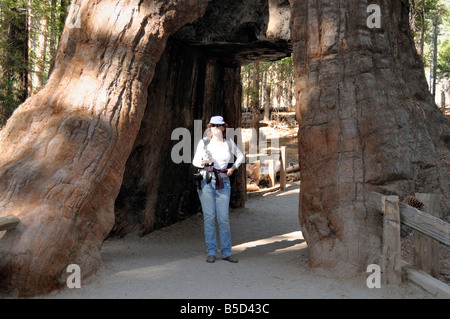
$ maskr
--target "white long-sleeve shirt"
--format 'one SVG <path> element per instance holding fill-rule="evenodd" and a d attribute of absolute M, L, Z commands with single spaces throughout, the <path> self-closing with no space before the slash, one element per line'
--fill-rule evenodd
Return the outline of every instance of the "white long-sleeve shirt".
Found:
<path fill-rule="evenodd" d="M 229 163 L 233 163 L 234 155 L 236 156 L 236 160 L 233 165 L 237 168 L 243 163 L 245 159 L 244 155 L 233 140 L 229 139 L 223 141 L 223 143 L 219 142 L 211 142 L 207 143 L 206 152 L 204 147 L 205 143 L 203 139 L 198 143 L 194 157 L 192 162 L 195 167 L 203 168 L 202 161 L 208 160 L 207 152 L 211 154 L 214 162 L 214 168 L 219 170 L 226 169 Z"/>

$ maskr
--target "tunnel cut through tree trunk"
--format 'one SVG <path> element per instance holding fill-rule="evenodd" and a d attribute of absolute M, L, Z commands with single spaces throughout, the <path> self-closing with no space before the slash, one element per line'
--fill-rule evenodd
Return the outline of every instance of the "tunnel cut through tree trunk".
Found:
<path fill-rule="evenodd" d="M 199 212 L 200 206 L 196 187 L 192 179 L 193 173 L 197 170 L 190 162 L 194 155 L 194 120 L 201 120 L 202 134 L 211 116 L 215 114 L 222 114 L 231 128 L 239 128 L 241 124 L 240 97 L 240 67 L 225 66 L 219 59 L 213 59 L 197 48 L 190 47 L 172 38 L 168 42 L 165 50 L 155 69 L 155 74 L 148 90 L 148 103 L 133 149 L 127 162 L 121 189 L 115 203 L 115 224 L 111 236 L 123 236 L 136 231 L 142 235 L 184 219 Z M 243 207 L 245 199 L 245 171 L 241 168 L 232 175 L 232 190 L 231 207 Z M 175 163 L 171 158 L 171 150 L 177 144 L 188 142 L 191 151 L 187 162 Z M 188 129 L 191 137 L 187 141 L 183 138 L 171 140 L 173 131 L 179 128 Z"/>

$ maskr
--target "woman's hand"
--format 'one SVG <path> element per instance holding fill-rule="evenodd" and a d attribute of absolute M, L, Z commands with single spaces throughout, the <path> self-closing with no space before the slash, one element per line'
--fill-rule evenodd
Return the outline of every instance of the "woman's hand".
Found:
<path fill-rule="evenodd" d="M 227 174 L 226 172 L 227 176 L 231 176 L 236 169 L 236 167 L 234 166 L 230 167 L 232 168 L 227 169 Z"/>

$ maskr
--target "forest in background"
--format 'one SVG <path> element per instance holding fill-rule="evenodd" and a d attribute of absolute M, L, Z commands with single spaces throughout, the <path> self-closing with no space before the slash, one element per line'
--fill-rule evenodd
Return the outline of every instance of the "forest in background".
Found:
<path fill-rule="evenodd" d="M 422 58 L 424 65 L 430 91 L 433 95 L 438 106 L 445 112 L 445 108 L 448 107 L 450 99 L 450 2 L 447 0 L 410 0 L 411 5 L 410 18 L 411 29 L 413 33 L 417 51 Z"/>
<path fill-rule="evenodd" d="M 254 108 L 263 109 L 264 119 L 268 120 L 269 111 L 275 109 L 281 111 L 295 111 L 295 96 L 294 67 L 292 57 L 288 57 L 281 60 L 273 62 L 257 62 L 243 66 L 241 69 L 241 80 L 243 88 L 242 93 L 242 111 L 251 113 Z"/>
<path fill-rule="evenodd" d="M 70 0 L 0 0 L 0 127 L 4 125 L 14 110 L 30 96 L 38 92 L 44 85 L 49 75 L 65 22 L 70 4 Z"/>
<path fill-rule="evenodd" d="M 433 95 L 437 104 L 443 111 L 450 101 L 450 0 L 410 0 L 410 23 L 417 51 L 423 62 L 430 91 Z M 292 57 L 275 62 L 259 62 L 243 66 L 241 74 L 243 88 L 242 101 L 243 111 L 255 114 L 263 112 L 265 121 L 268 117 L 268 110 L 273 109 L 284 111 L 294 111 L 295 105 L 295 93 Z"/>
<path fill-rule="evenodd" d="M 30 96 L 36 93 L 43 87 L 51 72 L 53 62 L 70 4 L 70 0 L 0 0 L 0 128 L 4 125 L 16 108 Z M 414 35 L 417 51 L 422 57 L 431 92 L 438 98 L 440 106 L 450 99 L 448 95 L 450 84 L 450 4 L 448 0 L 410 0 L 411 6 L 410 22 Z M 274 62 L 261 62 L 242 66 L 242 83 L 243 87 L 242 102 L 243 110 L 265 110 L 264 114 L 268 115 L 268 110 L 273 109 L 293 111 L 295 103 L 295 94 L 292 57 Z"/>

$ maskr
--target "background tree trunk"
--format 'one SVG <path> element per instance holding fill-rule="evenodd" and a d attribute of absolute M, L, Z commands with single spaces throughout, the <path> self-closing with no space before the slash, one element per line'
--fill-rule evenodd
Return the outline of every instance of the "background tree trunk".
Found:
<path fill-rule="evenodd" d="M 436 97 L 436 93 L 437 67 L 438 46 L 439 23 L 439 15 L 438 11 L 436 11 L 434 24 L 433 41 L 433 55 L 432 72 L 433 73 L 432 80 L 432 93 L 433 97 Z"/>
<path fill-rule="evenodd" d="M 422 0 L 421 20 L 422 21 L 421 25 L 420 38 L 420 47 L 419 54 L 422 59 L 424 58 L 424 54 L 425 36 L 425 13 L 426 9 L 425 4 L 425 0 Z"/>
<path fill-rule="evenodd" d="M 254 72 L 253 73 L 253 82 L 251 98 L 252 120 L 252 128 L 254 128 L 257 135 L 256 137 L 257 145 L 259 145 L 259 111 L 260 105 L 259 96 L 260 92 L 259 85 L 259 62 L 255 62 L 253 65 Z"/>
<path fill-rule="evenodd" d="M 42 90 L 19 107 L 0 133 L 0 216 L 15 215 L 22 220 L 16 230 L 2 235 L 0 250 L 0 287 L 22 296 L 44 293 L 65 284 L 67 265 L 74 263 L 80 265 L 83 277 L 95 271 L 100 263 L 100 246 L 114 225 L 114 201 L 119 191 L 126 161 L 131 151 L 147 102 L 147 89 L 152 78 L 155 66 L 163 51 L 168 37 L 183 25 L 203 15 L 208 1 L 76 1 L 72 2 L 51 78 Z"/>
<path fill-rule="evenodd" d="M 35 80 L 36 80 L 33 84 L 33 88 L 37 91 L 41 89 L 44 85 L 45 81 L 45 69 L 47 57 L 48 41 L 48 34 L 47 30 L 49 22 L 47 15 L 44 14 L 40 17 L 38 26 L 34 26 L 38 29 L 39 35 L 38 34 L 39 41 L 37 41 L 36 56 L 36 70 Z"/>
<path fill-rule="evenodd" d="M 368 1 L 352 0 L 317 0 L 313 1 L 291 1 L 293 53 L 297 88 L 297 115 L 299 122 L 299 158 L 301 173 L 300 209 L 299 214 L 302 230 L 308 243 L 311 266 L 335 270 L 334 274 L 346 275 L 365 270 L 368 264 L 377 263 L 380 250 L 380 221 L 377 213 L 366 209 L 365 202 L 371 190 L 403 196 L 417 192 L 441 191 L 443 207 L 448 211 L 450 190 L 445 158 L 450 158 L 448 144 L 450 135 L 449 123 L 438 111 L 428 90 L 420 57 L 416 53 L 408 22 L 408 5 L 406 0 L 387 0 L 377 1 L 382 11 L 382 28 L 370 29 L 366 26 Z"/>
<path fill-rule="evenodd" d="M 270 99 L 271 91 L 271 81 L 270 74 L 269 72 L 265 72 L 262 74 L 263 78 L 261 91 L 263 99 L 263 121 L 269 121 L 270 119 L 271 97 Z"/>

